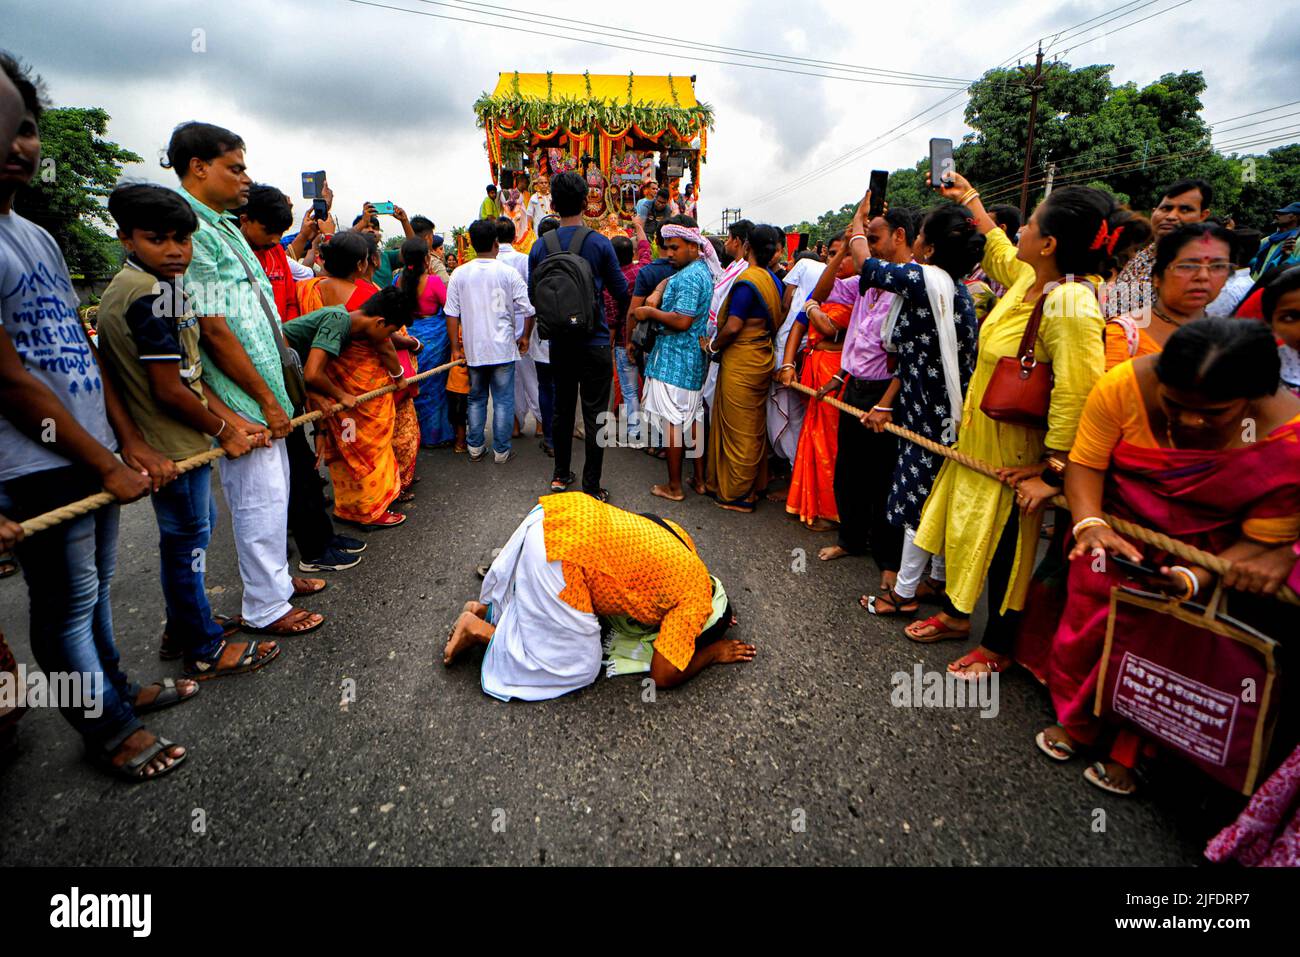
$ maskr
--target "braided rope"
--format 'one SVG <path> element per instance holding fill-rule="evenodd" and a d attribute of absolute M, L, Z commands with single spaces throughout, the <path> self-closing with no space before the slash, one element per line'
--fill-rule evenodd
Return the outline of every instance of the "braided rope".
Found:
<path fill-rule="evenodd" d="M 100 492 L 36 516 L 21 523 L 26 536 L 81 516 L 117 501 L 111 493 Z M 462 364 L 464 360 L 456 360 L 422 372 L 405 379 L 403 384 L 392 383 L 358 396 L 358 401 L 362 402 L 403 389 L 408 385 L 448 370 L 454 366 Z M 175 463 L 178 472 L 183 473 L 195 469 L 226 456 L 226 451 L 218 446 Z M 296 428 L 344 409 L 343 403 L 337 403 L 326 410 L 315 410 L 290 419 L 290 428 Z"/>
<path fill-rule="evenodd" d="M 1163 534 L 1103 512 L 1103 517 L 1116 532 L 1152 546 L 1221 576 L 1232 568 L 1231 562 Z M 996 467 L 893 423 L 888 423 L 883 427 L 893 434 L 921 446 L 934 453 L 1000 482 Z M 829 395 L 822 397 L 822 401 L 854 417 L 862 417 L 866 412 Z M 1300 596 L 1284 585 L 1276 597 L 1289 604 L 1300 605 Z M 793 381 L 789 387 L 813 397 L 817 397 L 817 390 Z M 1064 496 L 1058 495 L 1050 500 L 1053 505 L 1068 509 L 1068 504 Z"/>

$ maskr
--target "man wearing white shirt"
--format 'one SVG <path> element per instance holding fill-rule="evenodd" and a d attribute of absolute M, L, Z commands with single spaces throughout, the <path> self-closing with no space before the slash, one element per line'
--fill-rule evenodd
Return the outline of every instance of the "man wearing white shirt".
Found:
<path fill-rule="evenodd" d="M 532 352 L 527 352 L 516 361 L 514 385 L 515 435 L 519 434 L 530 412 L 533 416 L 539 435 L 542 427 L 542 418 L 538 392 L 538 373 Z M 499 251 L 497 259 L 519 272 L 526 286 L 529 279 L 529 261 L 528 256 L 515 250 L 512 245 L 516 237 L 516 226 L 508 216 L 497 219 Z M 517 337 L 524 335 L 525 317 L 519 310 L 515 312 L 515 331 Z"/>
<path fill-rule="evenodd" d="M 466 441 L 471 461 L 479 461 L 486 453 L 485 431 L 487 399 L 490 391 L 493 407 L 493 447 L 496 463 L 504 463 L 514 456 L 510 443 L 514 413 L 514 362 L 527 351 L 535 313 L 522 275 L 499 258 L 498 225 L 495 219 L 474 221 L 467 231 L 477 257 L 453 271 L 447 294 L 445 312 L 452 360 L 466 359 L 470 380 Z M 523 332 L 516 333 L 515 315 L 524 316 Z"/>

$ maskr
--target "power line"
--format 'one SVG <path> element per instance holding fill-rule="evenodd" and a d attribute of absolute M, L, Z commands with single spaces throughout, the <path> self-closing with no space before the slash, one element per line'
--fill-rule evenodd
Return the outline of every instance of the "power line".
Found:
<path fill-rule="evenodd" d="M 1126 29 L 1149 20 L 1192 2 L 1194 0 L 1182 0 L 1180 2 L 1139 19 L 1124 24 L 1109 33 L 1112 35 Z M 1097 36 L 1073 44 L 1068 48 L 1062 51 L 1062 56 L 1067 56 L 1072 50 L 1101 38 L 1101 36 Z M 1135 10 L 1129 12 L 1139 12 Z"/>
<path fill-rule="evenodd" d="M 636 47 L 554 33 L 550 33 L 507 24 L 488 22 L 452 16 L 447 14 L 390 5 L 369 0 L 346 0 L 359 5 L 520 33 L 608 48 L 640 53 L 648 52 L 680 59 L 794 75 L 874 85 L 928 89 L 953 89 L 951 84 L 908 82 L 896 80 L 840 76 L 730 60 L 721 60 L 660 50 L 651 49 L 644 45 Z"/>
<path fill-rule="evenodd" d="M 802 188 L 817 179 L 836 171 L 872 147 L 891 132 L 920 119 L 962 93 L 970 91 L 968 87 L 946 97 L 883 134 L 820 167 L 800 176 L 794 181 L 742 205 L 746 207 L 768 202 Z M 1067 28 L 1060 33 L 1068 35 L 1078 27 L 1096 20 L 1109 17 L 1106 22 L 1136 13 L 1158 1 L 1147 0 L 1134 9 L 1124 9 L 1134 7 L 1134 1 L 1130 1 L 1106 13 Z M 1192 0 L 1182 0 L 1182 2 L 1158 11 L 1145 18 L 1116 27 L 1116 33 L 1183 5 Z M 993 69 L 1002 69 L 1026 51 L 1034 47 L 1036 43 L 1029 43 Z M 915 131 L 915 127 L 881 145 L 887 145 Z M 932 116 L 927 122 L 937 118 Z M 953 112 L 949 110 L 942 115 Z"/>
<path fill-rule="evenodd" d="M 552 22 L 574 24 L 583 32 L 600 34 L 610 31 L 636 38 L 645 38 L 657 44 L 690 49 L 710 51 L 731 55 L 745 54 L 757 58 L 866 74 L 964 84 L 973 82 L 967 79 L 909 72 L 794 56 L 787 54 L 776 54 L 742 48 L 687 41 L 670 41 L 657 34 L 583 20 L 548 15 L 540 15 L 528 10 L 472 0 L 453 0 L 449 3 L 441 0 L 418 0 L 418 2 L 455 9 L 466 7 L 482 8 L 491 12 L 504 12 L 528 17 L 528 21 L 545 25 Z"/>

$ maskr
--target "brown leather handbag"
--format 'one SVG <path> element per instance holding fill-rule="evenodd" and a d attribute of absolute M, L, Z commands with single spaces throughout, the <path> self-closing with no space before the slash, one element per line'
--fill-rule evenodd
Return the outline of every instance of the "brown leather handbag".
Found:
<path fill-rule="evenodd" d="M 1048 294 L 1046 290 L 1039 296 L 1024 330 L 1017 355 L 1000 358 L 980 403 L 980 410 L 991 419 L 1046 431 L 1048 427 L 1048 413 L 1053 382 L 1052 362 L 1038 360 L 1035 354 L 1036 340 Z"/>

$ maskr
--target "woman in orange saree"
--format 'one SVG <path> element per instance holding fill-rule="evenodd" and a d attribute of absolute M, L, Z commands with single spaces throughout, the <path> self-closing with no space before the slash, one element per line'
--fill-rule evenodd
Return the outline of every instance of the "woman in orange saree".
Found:
<path fill-rule="evenodd" d="M 839 411 L 824 403 L 809 403 L 800 435 L 786 501 L 786 511 L 814 531 L 830 531 L 839 520 L 833 485 L 838 442 Z M 794 356 L 801 338 L 801 326 L 807 326 L 807 338 L 800 383 L 818 391 L 838 373 L 844 337 L 852 310 L 851 305 L 829 302 L 821 306 L 814 305 L 797 317 L 787 343 L 782 365 L 778 370 L 778 379 L 782 385 L 789 385 L 795 374 Z"/>
<path fill-rule="evenodd" d="M 334 515 L 343 520 L 364 525 L 387 527 L 401 524 L 406 517 L 388 509 L 402 492 L 400 472 L 394 448 L 396 405 L 391 393 L 320 420 L 317 435 L 318 456 L 328 465 L 334 490 Z M 377 249 L 360 234 L 349 231 L 336 234 L 320 251 L 327 276 L 304 281 L 298 287 L 299 302 L 304 313 L 327 306 L 340 305 L 349 310 L 356 309 L 379 290 L 366 278 L 377 262 Z M 327 365 L 326 374 L 340 389 L 354 396 L 391 384 L 393 378 L 369 343 L 351 342 Z"/>
<path fill-rule="evenodd" d="M 1052 758 L 1063 762 L 1085 747 L 1107 753 L 1101 723 L 1092 713 L 1107 631 L 1111 588 L 1126 583 L 1122 570 L 1100 559 L 1107 553 L 1160 570 L 1160 575 L 1139 587 L 1205 600 L 1214 589 L 1214 576 L 1205 568 L 1180 566 L 1173 557 L 1151 546 L 1137 546 L 1111 529 L 1102 511 L 1154 529 L 1231 561 L 1247 560 L 1295 540 L 1300 531 L 1300 401 L 1276 384 L 1279 365 L 1271 336 L 1263 325 L 1226 319 L 1200 319 L 1174 332 L 1160 354 L 1140 357 L 1114 367 L 1097 382 L 1085 405 L 1065 476 L 1065 490 L 1075 522 L 1066 606 L 1052 643 L 1047 679 L 1059 723 L 1038 733 L 1036 744 Z M 1132 794 L 1140 743 L 1136 734 L 1122 729 L 1109 745 L 1108 760 L 1099 760 L 1084 771 L 1086 780 L 1112 793 Z M 1243 421 L 1258 431 L 1243 434 Z"/>

